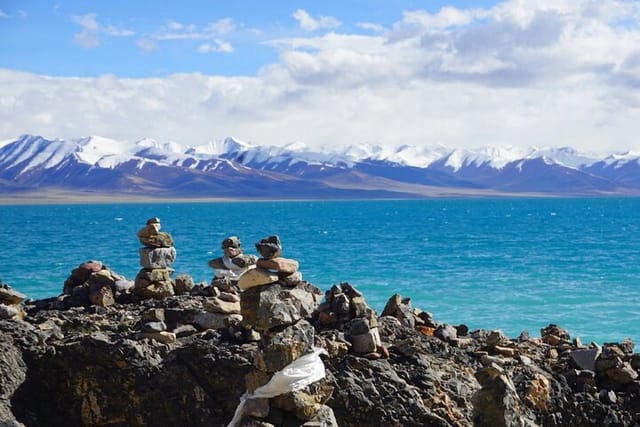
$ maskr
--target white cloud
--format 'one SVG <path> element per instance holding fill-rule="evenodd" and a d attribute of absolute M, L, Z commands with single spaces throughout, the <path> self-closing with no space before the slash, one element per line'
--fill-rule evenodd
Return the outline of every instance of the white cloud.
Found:
<path fill-rule="evenodd" d="M 213 52 L 224 53 L 228 53 L 233 52 L 233 47 L 229 43 L 222 40 L 216 39 L 213 45 L 208 43 L 202 44 L 196 49 L 200 53 L 209 53 Z"/>
<path fill-rule="evenodd" d="M 96 14 L 91 13 L 86 15 L 76 16 L 72 17 L 73 22 L 81 26 L 82 30 L 78 33 L 74 34 L 74 41 L 78 44 L 85 48 L 90 49 L 97 48 L 100 44 L 100 35 L 115 37 L 126 37 L 135 35 L 134 31 L 109 25 L 107 26 L 103 26 L 96 20 Z"/>
<path fill-rule="evenodd" d="M 379 33 L 386 31 L 385 27 L 379 24 L 366 22 L 360 22 L 355 25 L 358 27 L 367 30 Z"/>
<path fill-rule="evenodd" d="M 4 11 L 0 9 L 0 19 L 3 18 L 9 18 L 9 17 Z"/>
<path fill-rule="evenodd" d="M 192 24 L 185 24 L 175 21 L 169 21 L 166 26 L 156 33 L 152 37 L 158 40 L 201 40 L 214 39 L 228 34 L 236 30 L 237 26 L 231 18 L 224 18 L 217 21 L 209 23 L 202 27 Z"/>
<path fill-rule="evenodd" d="M 137 47 L 144 52 L 149 53 L 154 51 L 157 50 L 157 46 L 155 42 L 152 40 L 145 38 L 143 38 L 136 41 L 136 43 Z"/>
<path fill-rule="evenodd" d="M 432 145 L 440 143 L 455 147 L 500 146 L 573 146 L 584 151 L 640 149 L 636 126 L 640 121 L 640 3 L 612 0 L 512 0 L 484 10 L 445 9 L 433 14 L 423 11 L 409 11 L 386 31 L 369 35 L 330 32 L 321 36 L 271 40 L 269 45 L 280 50 L 280 60 L 263 68 L 255 77 L 228 77 L 182 74 L 162 78 L 122 79 L 111 76 L 90 79 L 50 78 L 0 69 L 0 139 L 27 133 L 39 133 L 49 137 L 70 138 L 90 134 L 133 140 L 145 137 L 194 144 L 231 135 L 256 143 L 281 145 L 298 139 L 312 146 L 343 145 L 364 143 Z M 212 30 L 198 49 L 204 53 L 233 49 Z M 85 18 L 88 34 L 93 18 Z"/>
<path fill-rule="evenodd" d="M 294 19 L 298 22 L 301 28 L 306 31 L 314 31 L 320 29 L 333 29 L 338 27 L 342 24 L 336 18 L 327 16 L 321 16 L 317 18 L 311 17 L 305 10 L 301 9 L 297 9 L 292 15 Z"/>

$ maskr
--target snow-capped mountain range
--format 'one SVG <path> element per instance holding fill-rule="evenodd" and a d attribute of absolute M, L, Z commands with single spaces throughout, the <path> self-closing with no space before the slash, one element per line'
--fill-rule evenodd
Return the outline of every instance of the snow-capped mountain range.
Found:
<path fill-rule="evenodd" d="M 230 138 L 201 145 L 186 146 L 176 142 L 159 142 L 149 139 L 127 142 L 94 136 L 71 140 L 49 139 L 32 135 L 24 135 L 14 140 L 0 141 L 0 192 L 5 193 L 54 190 L 84 191 L 168 197 L 340 198 L 373 197 L 422 197 L 436 195 L 556 194 L 561 195 L 640 194 L 640 153 L 616 154 L 601 158 L 580 153 L 571 148 L 504 148 L 488 147 L 476 150 L 452 149 L 444 146 L 420 147 L 405 145 L 392 149 L 371 145 L 357 145 L 338 150 L 314 150 L 298 142 L 281 147 L 254 145 Z"/>

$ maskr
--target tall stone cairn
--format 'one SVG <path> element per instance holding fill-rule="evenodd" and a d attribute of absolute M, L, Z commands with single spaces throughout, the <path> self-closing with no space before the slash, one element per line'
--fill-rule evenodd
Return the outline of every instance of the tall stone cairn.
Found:
<path fill-rule="evenodd" d="M 144 299 L 152 298 L 161 299 L 175 295 L 174 285 L 171 280 L 171 275 L 174 271 L 171 267 L 176 257 L 176 251 L 171 234 L 164 232 L 159 232 L 159 218 L 152 218 L 147 221 L 147 226 L 139 231 L 137 235 L 140 241 L 144 246 L 139 249 L 139 258 L 142 269 L 138 273 L 135 279 L 133 291 L 134 294 Z"/>
<path fill-rule="evenodd" d="M 278 236 L 269 236 L 256 243 L 256 247 L 261 256 L 255 269 L 249 270 L 239 278 L 241 312 L 244 326 L 260 333 L 261 339 L 254 360 L 254 367 L 245 377 L 247 393 L 251 394 L 271 379 L 273 375 L 300 357 L 313 351 L 315 340 L 315 329 L 308 321 L 320 303 L 322 292 L 314 286 L 301 280 L 297 261 L 281 257 L 282 247 Z M 300 390 L 289 392 L 270 398 L 253 398 L 246 401 L 244 416 L 240 421 L 239 426 L 257 425 L 262 422 L 282 425 L 286 419 L 298 425 L 306 422 L 312 425 L 337 426 L 332 409 L 324 404 L 329 398 L 333 390 L 326 380 L 320 380 Z"/>

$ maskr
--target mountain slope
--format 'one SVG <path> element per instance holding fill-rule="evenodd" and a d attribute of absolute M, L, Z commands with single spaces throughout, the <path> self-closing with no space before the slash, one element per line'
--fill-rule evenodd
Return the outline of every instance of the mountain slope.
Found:
<path fill-rule="evenodd" d="M 394 150 L 371 145 L 353 146 L 337 151 L 321 151 L 310 149 L 300 142 L 281 147 L 252 145 L 232 138 L 187 148 L 176 142 L 158 142 L 150 139 L 128 142 L 93 136 L 74 140 L 48 139 L 32 135 L 24 135 L 14 141 L 4 142 L 0 149 L 0 192 L 5 193 L 54 188 L 68 190 L 107 192 L 179 197 L 336 198 L 351 197 L 422 197 L 435 194 L 497 194 L 504 192 L 519 194 L 534 193 L 569 194 L 640 194 L 640 156 L 630 153 L 600 159 L 582 154 L 569 147 L 523 149 L 486 147 L 476 150 L 449 149 L 443 146 L 424 148 L 404 145 Z"/>

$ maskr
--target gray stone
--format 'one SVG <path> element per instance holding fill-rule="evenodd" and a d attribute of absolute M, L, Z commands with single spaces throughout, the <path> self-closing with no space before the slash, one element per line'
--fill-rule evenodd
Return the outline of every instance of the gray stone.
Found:
<path fill-rule="evenodd" d="M 159 332 L 166 331 L 167 329 L 167 325 L 162 321 L 157 321 L 155 322 L 149 322 L 145 323 L 142 327 L 142 331 L 145 332 Z"/>
<path fill-rule="evenodd" d="M 284 287 L 277 283 L 269 285 L 251 288 L 241 293 L 241 312 L 245 323 L 252 326 L 259 331 L 263 331 L 282 326 L 292 325 L 302 319 L 310 318 L 320 303 L 322 296 L 320 290 L 310 284 L 302 283 L 292 287 Z"/>
<path fill-rule="evenodd" d="M 346 338 L 351 342 L 353 351 L 357 354 L 365 354 L 375 352 L 381 344 L 378 328 L 372 328 L 363 334 L 351 335 Z"/>
<path fill-rule="evenodd" d="M 570 353 L 570 357 L 576 364 L 580 369 L 584 370 L 595 371 L 596 367 L 596 362 L 601 352 L 599 348 L 593 348 L 589 349 L 574 350 Z"/>
<path fill-rule="evenodd" d="M 0 304 L 0 320 L 5 319 L 12 319 L 20 313 L 20 311 L 17 306 L 13 305 L 10 305 Z"/>
<path fill-rule="evenodd" d="M 201 329 L 217 329 L 224 328 L 229 326 L 230 322 L 237 322 L 242 320 L 242 316 L 235 314 L 227 314 L 207 312 L 201 312 L 195 316 L 193 323 Z"/>
<path fill-rule="evenodd" d="M 180 274 L 175 277 L 174 283 L 175 291 L 176 295 L 184 295 L 189 293 L 193 289 L 195 285 L 193 280 L 191 276 L 187 274 Z"/>
<path fill-rule="evenodd" d="M 456 328 L 451 325 L 447 324 L 442 324 L 438 326 L 434 332 L 434 335 L 444 341 L 448 342 L 453 343 L 457 341 L 457 332 Z"/>
<path fill-rule="evenodd" d="M 165 268 L 171 267 L 176 257 L 176 249 L 173 247 L 161 247 L 155 248 L 147 247 L 139 248 L 139 255 L 140 265 L 144 268 L 150 269 Z"/>

